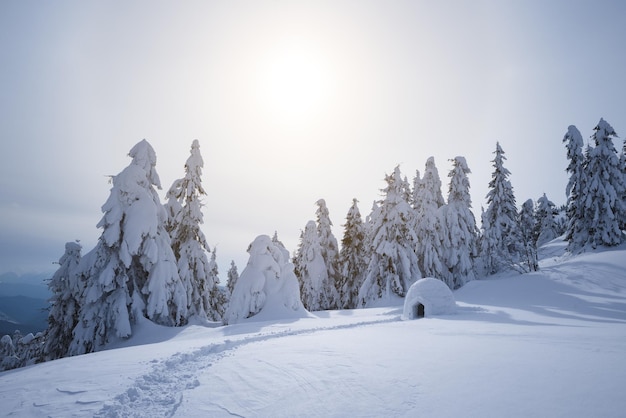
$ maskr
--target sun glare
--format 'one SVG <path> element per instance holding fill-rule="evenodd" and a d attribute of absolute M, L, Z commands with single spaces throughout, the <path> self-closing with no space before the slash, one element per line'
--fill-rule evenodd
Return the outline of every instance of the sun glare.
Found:
<path fill-rule="evenodd" d="M 322 56 L 302 46 L 294 46 L 287 48 L 277 49 L 268 54 L 260 73 L 259 87 L 259 96 L 260 104 L 270 117 L 279 123 L 292 125 L 305 123 L 315 119 L 328 103 L 330 88 L 330 83 L 327 65 Z"/>

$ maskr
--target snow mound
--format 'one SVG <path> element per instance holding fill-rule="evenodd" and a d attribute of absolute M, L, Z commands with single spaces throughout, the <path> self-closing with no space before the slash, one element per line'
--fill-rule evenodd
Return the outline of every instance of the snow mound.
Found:
<path fill-rule="evenodd" d="M 402 320 L 407 320 L 425 316 L 448 314 L 452 314 L 456 312 L 456 303 L 452 292 L 446 284 L 440 280 L 432 278 L 423 278 L 414 283 L 409 289 L 405 298 Z"/>
<path fill-rule="evenodd" d="M 294 272 L 294 266 L 289 260 L 289 253 L 282 245 L 275 243 L 266 235 L 260 235 L 252 242 L 248 250 L 250 257 L 246 267 L 236 282 L 224 320 L 225 324 L 234 324 L 253 317 L 255 321 L 260 321 L 290 318 L 299 318 L 308 317 L 309 313 L 304 307 L 301 301 L 298 280 Z"/>

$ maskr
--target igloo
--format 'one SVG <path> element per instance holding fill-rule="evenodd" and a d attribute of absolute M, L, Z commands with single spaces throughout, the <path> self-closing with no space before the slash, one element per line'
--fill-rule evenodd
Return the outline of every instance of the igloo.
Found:
<path fill-rule="evenodd" d="M 409 289 L 405 298 L 402 319 L 406 320 L 420 318 L 426 316 L 452 314 L 456 312 L 456 303 L 452 292 L 446 284 L 440 280 L 432 278 L 424 278 L 415 282 Z"/>

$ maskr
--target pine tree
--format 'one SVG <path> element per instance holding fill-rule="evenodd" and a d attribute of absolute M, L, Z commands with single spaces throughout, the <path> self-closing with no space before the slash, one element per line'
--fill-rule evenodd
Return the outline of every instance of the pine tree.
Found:
<path fill-rule="evenodd" d="M 366 245 L 366 232 L 357 203 L 357 199 L 353 199 L 353 203 L 346 216 L 346 222 L 344 225 L 344 234 L 342 240 L 342 244 L 339 256 L 340 273 L 341 281 L 339 282 L 340 296 L 340 309 L 352 309 L 357 307 L 358 299 L 358 292 L 364 278 L 368 263 L 366 257 L 367 250 Z"/>
<path fill-rule="evenodd" d="M 405 181 L 402 179 L 399 167 L 395 167 L 393 174 L 386 176 L 387 187 L 383 190 L 385 197 L 379 208 L 379 212 L 372 218 L 373 250 L 364 281 L 358 293 L 359 307 L 371 306 L 381 299 L 387 303 L 394 302 L 395 297 L 404 297 L 408 289 L 418 278 L 422 277 L 414 250 L 417 238 L 413 226 L 413 210 L 406 199 Z"/>
<path fill-rule="evenodd" d="M 12 337 L 8 335 L 4 335 L 0 340 L 0 371 L 13 369 L 28 366 L 40 362 L 43 357 L 43 350 L 45 342 L 44 332 L 39 332 L 34 336 L 31 332 L 23 337 L 17 329 Z"/>
<path fill-rule="evenodd" d="M 582 195 L 586 183 L 585 172 L 585 157 L 583 153 L 583 138 L 579 131 L 574 125 L 570 125 L 563 139 L 566 146 L 569 163 L 566 170 L 570 175 L 568 183 L 566 187 L 567 203 L 566 215 L 567 219 L 565 238 L 568 242 L 568 250 L 575 251 L 583 246 L 587 239 L 587 231 L 583 227 L 583 220 L 585 216 Z"/>
<path fill-rule="evenodd" d="M 470 185 L 467 175 L 471 172 L 464 157 L 458 156 L 451 160 L 454 168 L 449 172 L 450 182 L 448 192 L 448 203 L 440 208 L 444 228 L 442 252 L 443 260 L 447 273 L 444 278 L 447 285 L 452 289 L 456 289 L 462 286 L 467 282 L 476 279 L 474 260 L 477 254 L 478 232 L 475 219 L 471 208 Z"/>
<path fill-rule="evenodd" d="M 279 246 L 279 247 L 286 248 L 283 243 L 282 243 L 278 237 L 277 231 L 275 231 L 273 236 L 272 237 L 272 243 Z"/>
<path fill-rule="evenodd" d="M 59 267 L 48 283 L 48 287 L 52 295 L 48 317 L 48 328 L 45 334 L 45 343 L 43 349 L 43 360 L 53 360 L 67 356 L 68 351 L 73 338 L 73 331 L 78 322 L 79 312 L 81 304 L 81 297 L 83 290 L 83 284 L 79 279 L 78 268 L 81 257 L 81 245 L 76 242 L 67 242 L 65 246 L 65 252 L 59 261 Z"/>
<path fill-rule="evenodd" d="M 488 206 L 484 214 L 486 223 L 483 236 L 481 249 L 487 274 L 493 274 L 505 268 L 515 268 L 519 259 L 521 243 L 519 228 L 517 221 L 517 212 L 515 198 L 511 184 L 508 178 L 510 171 L 504 167 L 503 163 L 506 158 L 500 144 L 497 142 L 493 164 L 494 170 L 489 186 L 487 197 Z"/>
<path fill-rule="evenodd" d="M 410 203 L 413 208 L 417 210 L 418 202 L 418 196 L 421 191 L 422 185 L 422 181 L 419 170 L 416 170 L 416 173 L 414 177 L 413 182 L 412 193 Z"/>
<path fill-rule="evenodd" d="M 528 199 L 522 206 L 519 215 L 520 234 L 522 242 L 522 258 L 521 262 L 526 265 L 529 271 L 538 271 L 537 240 L 537 224 L 535 212 L 534 203 L 532 199 Z"/>
<path fill-rule="evenodd" d="M 15 347 L 14 341 L 10 335 L 4 335 L 0 340 L 0 371 L 9 370 L 20 367 L 20 359 L 17 354 Z"/>
<path fill-rule="evenodd" d="M 534 216 L 535 218 L 535 226 L 534 235 L 536 242 L 536 246 L 540 247 L 550 241 L 554 240 L 558 235 L 556 219 L 557 211 L 553 202 L 548 199 L 545 193 L 537 201 L 537 205 Z"/>
<path fill-rule="evenodd" d="M 167 216 L 154 187 L 160 188 L 160 181 L 155 169 L 157 155 L 146 140 L 142 140 L 130 150 L 131 164 L 112 179 L 113 185 L 109 198 L 102 208 L 104 215 L 97 226 L 103 230 L 96 247 L 82 258 L 78 270 L 86 285 L 79 317 L 69 354 L 73 355 L 96 351 L 115 338 L 129 338 L 132 333 L 131 325 L 144 317 L 159 324 L 171 326 L 181 324 L 187 316 L 187 303 L 186 292 L 178 273 L 169 235 L 165 228 Z"/>
<path fill-rule="evenodd" d="M 323 254 L 323 250 L 317 230 L 317 224 L 313 221 L 309 221 L 301 235 L 299 247 L 294 258 L 294 269 L 295 273 L 298 278 L 301 298 L 305 308 L 310 311 L 316 311 L 330 309 L 331 304 L 333 303 L 331 287 L 334 288 L 328 276 L 328 271 Z"/>
<path fill-rule="evenodd" d="M 417 255 L 419 268 L 425 277 L 432 277 L 446 281 L 447 273 L 443 261 L 443 249 L 442 242 L 444 233 L 443 229 L 444 225 L 440 216 L 439 208 L 445 204 L 441 190 L 441 181 L 433 157 L 429 157 L 426 163 L 424 175 L 419 184 L 419 188 L 414 194 L 415 222 L 415 233 L 418 239 L 415 250 Z"/>
<path fill-rule="evenodd" d="M 373 252 L 373 243 L 376 232 L 375 227 L 380 222 L 378 218 L 382 216 L 380 203 L 383 201 L 373 201 L 372 206 L 370 213 L 366 216 L 365 223 L 365 232 L 366 236 L 365 241 L 366 243 L 365 258 L 369 260 Z"/>
<path fill-rule="evenodd" d="M 237 280 L 239 277 L 238 270 L 234 260 L 231 260 L 230 268 L 229 269 L 227 273 L 227 288 L 230 295 L 232 295 L 233 290 Z"/>
<path fill-rule="evenodd" d="M 623 143 L 622 149 L 620 154 L 619 165 L 625 182 L 626 184 L 626 139 Z M 626 230 L 626 211 L 625 211 L 620 222 L 620 227 L 622 230 Z M 622 202 L 626 202 L 626 189 L 622 197 Z"/>
<path fill-rule="evenodd" d="M 324 309 L 335 309 L 340 303 L 339 291 L 337 287 L 340 280 L 339 275 L 339 250 L 337 240 L 332 232 L 332 223 L 329 216 L 329 212 L 324 199 L 320 199 L 315 203 L 319 206 L 316 212 L 317 222 L 317 232 L 324 262 L 326 266 L 328 280 L 327 284 L 328 304 Z"/>
<path fill-rule="evenodd" d="M 227 291 L 217 285 L 220 283 L 218 265 L 216 261 L 216 247 L 214 246 L 208 266 L 208 273 L 207 282 L 214 284 L 209 288 L 208 297 L 208 305 L 211 309 L 207 313 L 209 320 L 216 321 L 221 321 L 225 312 L 228 299 Z"/>
<path fill-rule="evenodd" d="M 619 160 L 612 138 L 617 136 L 614 130 L 604 119 L 600 119 L 599 123 L 594 129 L 595 133 L 592 137 L 596 146 L 589 150 L 587 163 L 585 168 L 586 180 L 581 195 L 584 214 L 583 226 L 589 234 L 583 246 L 588 245 L 592 248 L 599 246 L 614 246 L 623 242 L 624 237 L 620 227 L 626 212 L 626 203 L 623 199 L 626 187 L 623 173 L 619 165 Z"/>
<path fill-rule="evenodd" d="M 207 253 L 211 251 L 204 235 L 199 226 L 203 224 L 203 219 L 201 197 L 206 195 L 201 179 L 204 162 L 200 152 L 199 140 L 193 140 L 190 155 L 185 164 L 185 177 L 174 181 L 166 196 L 169 200 L 165 206 L 168 213 L 167 229 L 171 237 L 171 245 L 176 257 L 178 271 L 187 293 L 187 301 L 188 317 L 194 316 L 201 320 L 221 320 L 220 311 L 223 311 L 223 306 L 216 305 L 215 295 L 218 290 Z"/>

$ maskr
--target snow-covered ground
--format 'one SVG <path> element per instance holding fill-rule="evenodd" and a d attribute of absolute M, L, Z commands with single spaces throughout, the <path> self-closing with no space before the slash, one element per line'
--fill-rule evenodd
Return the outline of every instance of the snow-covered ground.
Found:
<path fill-rule="evenodd" d="M 624 417 L 626 407 L 623 385 L 626 379 L 626 246 L 567 258 L 562 256 L 563 244 L 556 242 L 544 248 L 540 273 L 504 275 L 469 283 L 454 294 L 458 305 L 456 314 L 401 321 L 402 306 L 316 313 L 310 317 L 276 322 L 249 322 L 223 327 L 209 328 L 196 325 L 183 328 L 166 328 L 147 323 L 139 325 L 132 339 L 109 350 L 0 373 L 0 415 L 26 417 L 68 417 L 72 416 L 287 417 L 299 416 L 332 417 Z"/>

